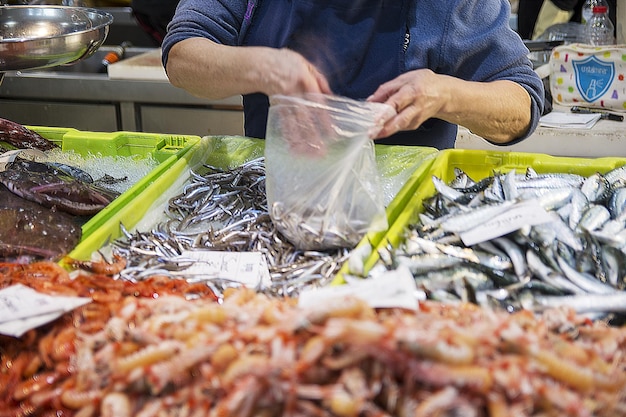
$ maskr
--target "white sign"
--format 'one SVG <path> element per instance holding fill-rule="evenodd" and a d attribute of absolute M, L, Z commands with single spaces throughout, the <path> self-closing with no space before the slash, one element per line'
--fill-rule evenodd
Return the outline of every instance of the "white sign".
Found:
<path fill-rule="evenodd" d="M 535 200 L 529 200 L 512 205 L 508 210 L 495 216 L 491 219 L 479 225 L 460 234 L 461 239 L 466 246 L 469 246 L 503 236 L 525 226 L 531 226 L 548 222 L 552 220 L 547 211 Z"/>
<path fill-rule="evenodd" d="M 255 288 L 259 286 L 269 286 L 271 279 L 265 256 L 260 252 L 231 252 L 196 250 L 184 251 L 178 259 L 182 261 L 192 261 L 192 265 L 184 270 L 185 276 L 194 276 L 228 280 L 238 282 L 248 287 Z"/>
<path fill-rule="evenodd" d="M 0 333 L 11 336 L 19 337 L 28 330 L 35 328 L 54 320 L 63 314 L 90 302 L 92 298 L 78 297 L 58 296 L 39 293 L 31 288 L 21 284 L 17 284 L 0 290 Z"/>
<path fill-rule="evenodd" d="M 394 270 L 388 271 L 374 278 L 349 280 L 347 284 L 331 286 L 305 290 L 301 292 L 298 298 L 298 305 L 305 308 L 321 304 L 330 300 L 352 296 L 357 297 L 365 301 L 373 308 L 401 308 L 413 310 L 417 310 L 421 292 L 417 288 L 414 277 L 407 267 L 400 267 Z"/>

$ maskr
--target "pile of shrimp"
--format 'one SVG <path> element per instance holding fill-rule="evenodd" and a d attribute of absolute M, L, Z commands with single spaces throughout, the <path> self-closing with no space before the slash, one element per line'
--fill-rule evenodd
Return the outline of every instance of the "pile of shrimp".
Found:
<path fill-rule="evenodd" d="M 590 321 L 567 309 L 554 309 L 537 316 L 527 310 L 511 314 L 466 304 L 446 305 L 431 301 L 420 302 L 418 310 L 374 309 L 356 297 L 335 298 L 311 308 L 300 307 L 296 299 L 271 297 L 246 288 L 227 290 L 217 303 L 211 294 L 180 284 L 177 289 L 154 290 L 172 280 L 156 280 L 136 286 L 101 276 L 83 275 L 71 279 L 60 272 L 58 277 L 46 281 L 57 291 L 75 291 L 77 295 L 93 294 L 106 287 L 105 294 L 119 294 L 118 299 L 93 303 L 40 330 L 31 332 L 15 343 L 0 338 L 2 357 L 0 379 L 0 415 L 45 415 L 86 417 L 173 416 L 478 416 L 626 416 L 626 329 Z M 34 285 L 43 290 L 48 284 Z M 200 297 L 188 297 L 199 291 Z"/>
<path fill-rule="evenodd" d="M 91 297 L 93 302 L 78 308 L 45 326 L 29 331 L 19 338 L 0 335 L 0 417 L 41 416 L 78 416 L 77 410 L 83 407 L 85 398 L 71 397 L 75 392 L 69 389 L 75 385 L 75 365 L 76 343 L 79 338 L 102 331 L 110 319 L 116 315 L 128 298 L 156 298 L 174 293 L 180 297 L 215 301 L 216 297 L 206 285 L 190 284 L 183 280 L 173 280 L 168 277 L 154 277 L 145 282 L 132 283 L 114 279 L 108 274 L 75 271 L 70 273 L 54 262 L 36 262 L 29 264 L 0 263 L 0 289 L 16 284 L 23 284 L 43 293 L 68 296 Z M 110 264 L 104 261 L 86 264 L 96 271 L 105 271 L 121 260 Z"/>

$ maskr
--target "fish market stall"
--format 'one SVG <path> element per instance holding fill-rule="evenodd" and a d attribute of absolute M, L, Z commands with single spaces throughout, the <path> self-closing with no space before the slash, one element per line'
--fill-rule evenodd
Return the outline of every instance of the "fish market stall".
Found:
<path fill-rule="evenodd" d="M 221 416 L 423 416 L 446 415 L 491 416 L 613 416 L 626 414 L 626 328 L 623 324 L 625 297 L 626 158 L 568 158 L 517 152 L 469 151 L 375 145 L 365 136 L 359 168 L 335 155 L 347 144 L 317 143 L 312 161 L 291 148 L 240 136 L 188 136 L 123 132 L 105 133 L 12 124 L 22 142 L 10 138 L 17 149 L 39 141 L 64 155 L 73 151 L 90 158 L 92 153 L 158 161 L 138 182 L 119 194 L 79 229 L 82 234 L 50 259 L 10 259 L 0 263 L 0 416 L 46 415 L 122 417 L 158 415 Z M 59 178 L 46 176 L 27 171 L 11 172 L 13 161 L 7 161 L 6 186 L 41 199 L 49 194 L 58 199 Z M 36 233 L 47 221 L 3 220 L 2 227 L 21 226 L 48 243 L 64 239 L 73 228 L 57 219 L 61 202 L 50 203 L 57 229 Z M 279 189 L 301 175 L 308 176 L 307 187 Z M 327 164 L 345 169 L 323 184 L 319 175 L 329 172 Z M 292 196 L 314 197 L 309 206 L 290 206 Z M 361 206 L 371 203 L 382 210 L 382 219 Z M 17 216 L 24 202 L 5 207 Z M 327 198 L 347 203 L 334 210 Z"/>
<path fill-rule="evenodd" d="M 293 412 L 305 415 L 355 415 L 374 411 L 391 415 L 467 412 L 473 415 L 509 415 L 523 411 L 528 415 L 618 415 L 623 411 L 626 386 L 622 351 L 626 348 L 626 328 L 570 309 L 545 307 L 541 309 L 502 308 L 494 286 L 489 290 L 494 302 L 484 306 L 470 298 L 445 299 L 431 281 L 398 272 L 387 263 L 383 274 L 356 281 L 347 269 L 342 276 L 349 285 L 331 286 L 318 265 L 331 265 L 350 253 L 302 255 L 310 274 L 295 274 L 282 282 L 278 277 L 289 272 L 276 268 L 267 278 L 248 260 L 243 269 L 256 279 L 243 286 L 237 275 L 208 277 L 196 272 L 184 273 L 192 259 L 175 257 L 193 245 L 227 245 L 232 254 L 276 237 L 265 228 L 261 182 L 263 142 L 247 138 L 204 138 L 152 181 L 150 185 L 77 247 L 77 254 L 103 253 L 72 262 L 72 273 L 53 263 L 35 263 L 25 266 L 1 265 L 4 289 L 23 284 L 37 290 L 90 301 L 52 322 L 12 338 L 0 337 L 4 388 L 0 402 L 8 412 L 61 410 L 68 415 L 128 416 L 164 409 L 181 412 L 282 415 Z M 372 257 L 393 261 L 391 247 L 399 247 L 406 224 L 419 218 L 424 202 L 439 190 L 457 196 L 435 180 L 452 181 L 455 168 L 462 168 L 478 182 L 495 170 L 534 168 L 539 174 L 562 171 L 587 177 L 621 168 L 626 162 L 618 157 L 600 160 L 556 158 L 540 155 L 478 151 L 427 152 L 403 184 L 388 203 L 389 231 L 372 234 L 359 245 L 380 248 Z M 431 242 L 467 272 L 449 287 L 470 295 L 478 268 L 470 275 L 468 265 L 477 262 L 468 251 L 451 252 L 451 242 Z M 377 150 L 382 173 L 393 179 L 402 168 L 386 169 L 385 155 L 396 161 L 404 154 L 394 146 Z M 197 226 L 198 209 L 220 201 L 204 214 L 226 223 L 220 230 Z M 276 243 L 258 249 L 283 253 L 285 243 Z M 205 274 L 214 259 L 203 258 Z M 99 239 L 116 231 L 111 243 Z M 239 208 L 241 201 L 261 206 Z M 530 283 L 522 272 L 519 284 Z M 484 295 L 479 288 L 475 293 L 479 301 Z M 398 252 L 397 264 L 406 265 Z"/>
<path fill-rule="evenodd" d="M 262 224 L 261 214 L 236 207 L 228 197 L 242 192 L 251 204 L 263 197 L 253 194 L 260 183 L 262 142 L 246 138 L 204 138 L 194 152 L 188 152 L 153 183 L 162 193 L 146 192 L 130 210 L 151 206 L 143 217 L 117 238 L 118 257 L 77 261 L 71 274 L 57 264 L 35 263 L 25 266 L 2 265 L 3 288 L 22 283 L 40 291 L 92 300 L 53 322 L 10 339 L 0 338 L 6 389 L 0 397 L 3 408 L 12 413 L 27 409 L 35 413 L 61 409 L 67 415 L 127 416 L 167 409 L 173 412 L 244 415 L 324 414 L 346 416 L 373 412 L 393 415 L 467 412 L 473 415 L 618 415 L 623 412 L 626 384 L 622 351 L 626 348 L 626 328 L 564 308 L 507 309 L 495 302 L 488 306 L 462 299 L 427 297 L 438 290 L 424 279 L 404 274 L 386 264 L 384 274 L 356 281 L 347 272 L 343 276 L 349 285 L 305 288 L 314 282 L 302 274 L 278 285 L 262 286 L 258 268 L 243 268 L 258 278 L 244 286 L 232 276 L 203 277 L 194 273 L 185 278 L 185 264 L 163 262 L 187 242 L 240 245 L 252 240 L 248 226 Z M 365 242 L 388 250 L 377 253 L 385 262 L 391 246 L 399 247 L 403 227 L 420 216 L 422 203 L 438 191 L 451 192 L 432 178 L 433 174 L 447 182 L 455 177 L 454 168 L 462 168 L 479 182 L 494 169 L 505 171 L 531 166 L 540 174 L 570 170 L 589 178 L 597 171 L 618 174 L 626 161 L 616 158 L 603 160 L 554 158 L 543 155 L 503 154 L 481 151 L 442 152 L 414 171 L 389 204 L 390 222 L 389 231 Z M 197 226 L 188 213 L 200 207 L 192 202 L 220 201 L 223 207 L 210 209 L 212 214 L 242 212 L 235 222 L 212 231 Z M 450 242 L 431 241 L 440 253 L 457 260 L 457 267 L 477 262 L 468 251 L 451 252 Z M 476 275 L 467 272 L 450 287 L 469 291 Z M 162 237 L 180 227 L 186 218 L 188 223 L 176 241 Z M 273 238 L 270 232 L 259 229 L 255 232 L 259 240 Z M 192 174 L 191 167 L 198 168 L 199 159 L 207 172 Z M 393 156 L 398 150 L 391 146 L 378 152 Z M 289 287 L 299 288 L 298 297 L 290 297 Z M 260 250 L 282 250 L 278 243 Z M 136 270 L 133 257 L 146 263 Z M 118 219 L 107 222 L 107 227 L 120 226 Z M 216 190 L 208 183 L 222 178 Z M 159 212 L 169 228 L 152 213 Z M 405 265 L 398 252 L 398 265 Z"/>

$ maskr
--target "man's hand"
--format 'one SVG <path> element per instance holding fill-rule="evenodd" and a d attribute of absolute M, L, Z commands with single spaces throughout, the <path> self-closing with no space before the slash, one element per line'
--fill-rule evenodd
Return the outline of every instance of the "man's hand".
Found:
<path fill-rule="evenodd" d="M 294 95 L 304 93 L 313 93 L 330 94 L 332 93 L 326 78 L 313 64 L 308 61 L 300 54 L 286 48 L 280 49 L 264 48 L 261 50 L 255 50 L 254 53 L 262 63 L 260 66 L 262 92 L 269 96 L 277 94 L 288 95 Z"/>
<path fill-rule="evenodd" d="M 512 81 L 504 80 L 485 82 L 467 81 L 447 75 L 437 74 L 427 69 L 420 69 L 405 73 L 381 85 L 367 100 L 374 102 L 383 102 L 393 107 L 398 114 L 388 121 L 376 138 L 383 138 L 403 130 L 415 130 L 428 119 L 435 118 L 466 127 L 475 134 L 495 143 L 503 144 L 523 136 L 528 130 L 531 120 L 531 101 L 529 93 L 520 85 Z"/>
<path fill-rule="evenodd" d="M 381 85 L 367 100 L 373 102 L 383 102 L 393 107 L 396 111 L 396 115 L 387 121 L 377 137 L 381 138 L 389 136 L 400 131 L 417 129 L 426 120 L 437 115 L 445 99 L 446 89 L 441 86 L 440 76 L 427 69 L 421 69 L 405 73 L 390 81 Z"/>

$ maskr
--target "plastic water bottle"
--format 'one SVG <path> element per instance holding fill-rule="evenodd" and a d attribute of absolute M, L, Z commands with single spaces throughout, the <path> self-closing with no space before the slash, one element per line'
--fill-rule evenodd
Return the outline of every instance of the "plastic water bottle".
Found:
<path fill-rule="evenodd" d="M 591 45 L 596 46 L 610 45 L 615 44 L 614 27 L 608 15 L 608 8 L 605 6 L 594 6 L 591 18 L 587 23 L 585 27 L 586 42 Z"/>
<path fill-rule="evenodd" d="M 606 6 L 608 12 L 609 8 L 609 3 L 605 0 L 586 0 L 582 6 L 581 15 L 581 24 L 586 25 L 591 18 L 593 14 L 593 8 L 596 6 Z"/>

